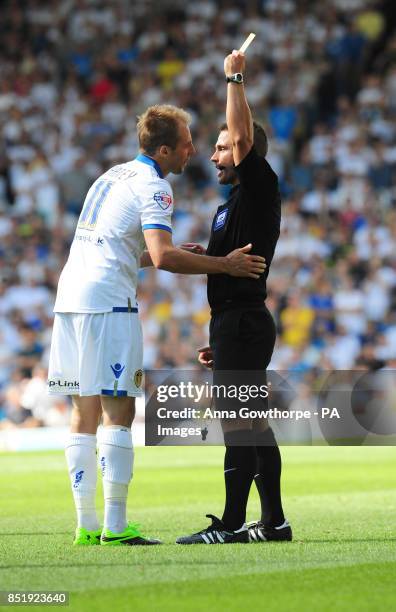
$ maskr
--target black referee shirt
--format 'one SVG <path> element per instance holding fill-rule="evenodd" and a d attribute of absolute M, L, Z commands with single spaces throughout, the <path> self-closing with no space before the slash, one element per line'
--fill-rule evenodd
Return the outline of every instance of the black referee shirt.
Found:
<path fill-rule="evenodd" d="M 219 207 L 213 221 L 207 254 L 213 256 L 224 256 L 234 249 L 242 247 L 249 243 L 253 245 L 250 253 L 265 257 L 267 267 L 264 274 L 259 279 L 239 278 L 221 274 L 208 275 L 208 301 L 213 313 L 235 307 L 262 304 L 266 297 L 266 281 L 280 231 L 281 205 L 277 177 L 266 160 L 258 155 L 253 146 L 249 153 L 235 169 L 238 175 L 240 183 L 232 188 L 229 199 Z"/>

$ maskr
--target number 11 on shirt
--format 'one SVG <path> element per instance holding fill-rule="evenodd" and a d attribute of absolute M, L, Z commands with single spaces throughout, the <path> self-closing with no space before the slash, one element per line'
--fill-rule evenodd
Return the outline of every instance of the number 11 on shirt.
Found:
<path fill-rule="evenodd" d="M 97 183 L 89 194 L 84 203 L 77 228 L 93 231 L 95 228 L 100 210 L 111 188 L 112 184 L 111 182 L 102 180 Z"/>

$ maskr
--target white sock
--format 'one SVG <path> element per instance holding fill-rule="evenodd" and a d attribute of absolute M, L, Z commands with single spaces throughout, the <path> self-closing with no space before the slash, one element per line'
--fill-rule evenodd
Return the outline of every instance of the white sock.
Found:
<path fill-rule="evenodd" d="M 88 530 L 99 530 L 99 524 L 96 513 L 95 501 L 97 478 L 96 449 L 96 435 L 90 434 L 70 433 L 65 451 L 77 515 L 78 527 L 82 527 Z"/>
<path fill-rule="evenodd" d="M 134 453 L 133 454 L 132 435 L 130 429 L 122 426 L 111 426 L 109 427 L 103 427 L 98 434 L 99 462 L 102 470 L 105 505 L 104 524 L 104 528 L 116 533 L 124 531 L 127 525 L 126 511 L 128 486 L 132 478 Z"/>

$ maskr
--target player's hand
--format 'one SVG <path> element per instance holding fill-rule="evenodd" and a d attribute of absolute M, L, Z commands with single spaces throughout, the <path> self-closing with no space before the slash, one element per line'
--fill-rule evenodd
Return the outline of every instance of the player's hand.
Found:
<path fill-rule="evenodd" d="M 213 369 L 213 356 L 212 349 L 208 346 L 205 347 L 197 349 L 198 353 L 198 360 L 200 364 L 209 369 Z"/>
<path fill-rule="evenodd" d="M 200 245 L 196 243 L 184 243 L 179 246 L 182 250 L 183 250 L 194 253 L 195 254 L 203 255 L 206 253 L 206 249 Z"/>
<path fill-rule="evenodd" d="M 228 274 L 235 277 L 246 277 L 256 279 L 265 271 L 266 267 L 265 258 L 257 255 L 250 255 L 248 254 L 252 247 L 251 243 L 241 248 L 236 249 L 228 254 L 226 258 L 229 262 L 229 267 Z"/>
<path fill-rule="evenodd" d="M 232 50 L 234 51 L 226 57 L 224 61 L 224 71 L 226 76 L 230 76 L 236 73 L 243 73 L 245 69 L 246 62 L 245 61 L 245 54 L 236 50 Z"/>

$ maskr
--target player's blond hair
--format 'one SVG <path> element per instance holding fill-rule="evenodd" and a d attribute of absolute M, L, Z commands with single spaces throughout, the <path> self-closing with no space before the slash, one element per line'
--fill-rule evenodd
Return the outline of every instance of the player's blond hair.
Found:
<path fill-rule="evenodd" d="M 183 123 L 188 126 L 191 122 L 191 117 L 187 112 L 182 109 L 172 105 L 155 105 L 150 107 L 141 115 L 137 117 L 137 129 L 139 144 L 142 151 L 149 155 L 154 155 L 158 148 L 163 145 L 169 146 L 170 148 L 175 149 L 179 139 L 179 124 Z"/>

